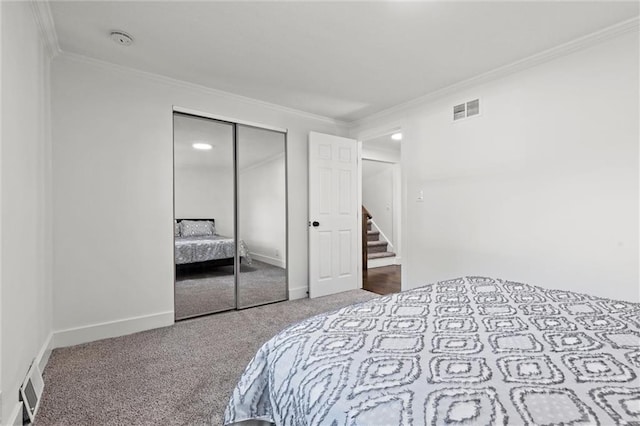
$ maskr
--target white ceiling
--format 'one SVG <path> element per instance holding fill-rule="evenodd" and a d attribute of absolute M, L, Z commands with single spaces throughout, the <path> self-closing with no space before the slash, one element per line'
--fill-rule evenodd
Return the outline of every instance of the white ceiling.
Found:
<path fill-rule="evenodd" d="M 51 8 L 61 49 L 118 64 L 345 121 L 355 120 L 521 59 L 638 15 L 638 2 L 557 2 L 252 2 L 210 2 L 52 1 Z M 134 37 L 134 44 L 127 48 L 116 45 L 107 36 L 112 29 L 124 30 Z"/>

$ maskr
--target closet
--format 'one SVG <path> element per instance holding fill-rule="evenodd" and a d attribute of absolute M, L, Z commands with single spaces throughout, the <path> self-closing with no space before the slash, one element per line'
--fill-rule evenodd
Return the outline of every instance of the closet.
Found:
<path fill-rule="evenodd" d="M 174 220 L 175 316 L 177 320 L 229 310 L 246 308 L 288 299 L 287 266 L 287 216 L 286 131 L 214 119 L 174 111 Z"/>

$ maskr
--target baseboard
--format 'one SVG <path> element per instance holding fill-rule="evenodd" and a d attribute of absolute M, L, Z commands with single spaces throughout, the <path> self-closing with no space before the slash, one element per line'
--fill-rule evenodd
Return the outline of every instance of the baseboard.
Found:
<path fill-rule="evenodd" d="M 116 337 L 152 329 L 173 325 L 175 321 L 173 311 L 169 311 L 160 313 L 113 321 L 56 331 L 53 334 L 53 347 L 55 348 L 76 345 L 102 339 Z"/>
<path fill-rule="evenodd" d="M 395 259 L 395 263 L 393 264 L 397 265 L 401 265 L 402 264 L 402 260 L 401 256 L 396 256 Z"/>
<path fill-rule="evenodd" d="M 285 268 L 285 264 L 284 260 L 280 258 L 276 258 L 268 256 L 261 254 L 250 252 L 251 258 L 266 263 L 273 266 L 279 267 L 284 269 Z"/>
<path fill-rule="evenodd" d="M 8 419 L 7 426 L 23 426 L 23 401 L 19 401 L 14 407 Z M 0 418 L 0 423 L 2 420 Z"/>
<path fill-rule="evenodd" d="M 298 287 L 294 288 L 289 289 L 289 300 L 293 300 L 300 299 L 308 298 L 308 287 Z"/>
<path fill-rule="evenodd" d="M 38 366 L 41 372 L 43 372 L 47 364 L 53 348 L 53 332 L 51 332 L 46 339 L 38 353 L 34 361 Z"/>

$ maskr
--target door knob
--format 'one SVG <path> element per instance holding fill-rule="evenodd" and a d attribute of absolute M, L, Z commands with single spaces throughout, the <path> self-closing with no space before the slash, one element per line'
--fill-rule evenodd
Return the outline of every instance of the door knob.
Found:
<path fill-rule="evenodd" d="M 313 221 L 312 223 L 313 227 L 318 227 L 320 225 L 318 221 Z"/>

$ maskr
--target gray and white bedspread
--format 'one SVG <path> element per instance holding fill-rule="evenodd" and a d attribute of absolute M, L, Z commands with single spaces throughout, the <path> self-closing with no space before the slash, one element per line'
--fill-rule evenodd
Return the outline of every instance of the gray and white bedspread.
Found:
<path fill-rule="evenodd" d="M 230 238 L 217 235 L 210 236 L 175 237 L 175 264 L 185 264 L 220 259 L 231 258 L 235 256 L 235 247 L 234 240 Z M 250 265 L 252 262 L 248 249 L 244 241 L 240 240 L 239 245 L 239 253 L 245 263 Z"/>
<path fill-rule="evenodd" d="M 565 425 L 640 425 L 640 392 L 638 374 L 640 367 L 640 304 L 610 300 L 567 291 L 551 290 L 520 283 L 481 277 L 467 277 L 445 281 L 344 308 L 332 313 L 316 316 L 288 328 L 263 345 L 240 378 L 225 412 L 225 425 L 249 419 L 260 419 L 280 425 L 486 425 L 490 424 Z"/>

